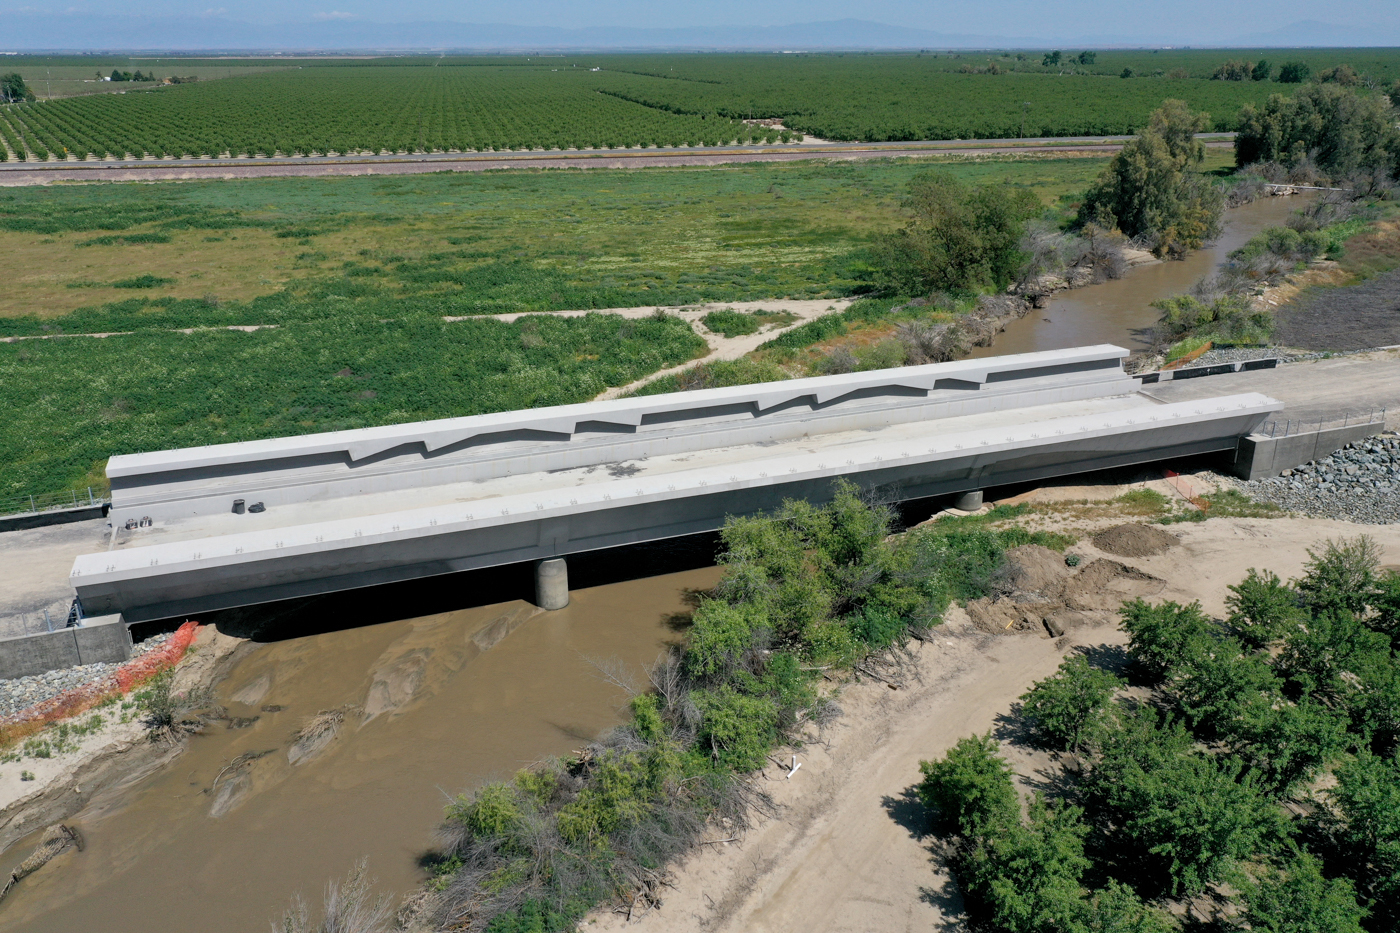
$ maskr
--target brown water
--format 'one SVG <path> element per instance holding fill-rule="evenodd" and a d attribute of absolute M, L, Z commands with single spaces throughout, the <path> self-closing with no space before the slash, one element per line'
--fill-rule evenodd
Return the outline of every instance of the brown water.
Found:
<path fill-rule="evenodd" d="M 1122 279 L 1056 293 L 1043 309 L 1036 309 L 1022 319 L 1011 322 L 989 347 L 975 348 L 971 355 L 975 358 L 1102 344 L 1116 344 L 1136 351 L 1146 349 L 1151 337 L 1144 333 L 1156 323 L 1161 313 L 1150 305 L 1155 300 L 1188 291 L 1197 281 L 1214 273 L 1232 252 L 1267 227 L 1282 225 L 1303 202 L 1295 197 L 1266 198 L 1226 211 L 1224 232 L 1216 242 L 1181 259 L 1132 268 Z"/>
<path fill-rule="evenodd" d="M 86 836 L 85 852 L 70 851 L 18 885 L 2 907 L 0 929 L 60 933 L 76 931 L 242 933 L 264 929 L 298 891 L 316 906 L 327 880 L 344 875 L 358 857 L 369 856 L 371 872 L 395 898 L 414 889 L 424 877 L 415 860 L 429 848 L 449 795 L 583 745 L 620 720 L 626 693 L 605 680 L 588 659 L 619 659 L 639 681 L 666 644 L 679 638 L 670 622 L 686 608 L 687 592 L 717 583 L 720 570 L 705 568 L 575 591 L 569 608 L 546 614 L 523 602 L 506 603 L 259 645 L 218 687 L 219 700 L 233 716 L 260 717 L 245 729 L 214 725 L 171 765 L 123 795 L 119 806 L 102 814 L 91 809 L 72 820 Z M 336 738 L 311 760 L 291 765 L 288 752 L 294 734 L 313 714 L 345 704 L 356 705 Z M 33 848 L 32 836 L 6 852 L 4 872 Z M 267 751 L 245 769 L 219 774 L 238 755 Z M 261 712 L 266 705 L 285 706 L 281 712 Z"/>

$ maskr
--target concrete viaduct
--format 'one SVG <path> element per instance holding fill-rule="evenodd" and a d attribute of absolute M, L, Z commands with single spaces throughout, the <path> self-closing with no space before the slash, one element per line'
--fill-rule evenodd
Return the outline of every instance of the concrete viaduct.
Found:
<path fill-rule="evenodd" d="M 1230 451 L 1282 404 L 1257 392 L 1167 404 L 1144 395 L 1122 366 L 1129 351 L 1112 345 L 1073 349 L 493 414 L 110 458 L 112 547 L 77 558 L 70 577 L 87 616 L 121 613 L 128 624 L 525 561 L 540 561 L 540 604 L 553 609 L 568 601 L 564 557 L 570 554 L 715 530 L 731 515 L 770 509 L 787 497 L 823 502 L 841 477 L 865 487 L 892 487 L 899 499 L 979 491 L 987 487 L 1195 454 Z"/>

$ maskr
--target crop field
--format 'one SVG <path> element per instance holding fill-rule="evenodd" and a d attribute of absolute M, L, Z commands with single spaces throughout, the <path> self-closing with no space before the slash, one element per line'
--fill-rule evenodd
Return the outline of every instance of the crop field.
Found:
<path fill-rule="evenodd" d="M 23 158 L 75 157 L 256 156 L 393 152 L 642 147 L 728 144 L 737 141 L 775 141 L 787 134 L 712 115 L 676 114 L 599 93 L 602 76 L 585 70 L 493 67 L 318 67 L 163 88 L 137 93 L 74 98 L 0 108 L 0 136 L 11 154 Z"/>
<path fill-rule="evenodd" d="M 578 55 L 549 58 L 393 58 L 377 60 L 229 61 L 128 59 L 121 64 L 163 75 L 183 69 L 203 78 L 197 83 L 162 87 L 132 83 L 127 91 L 0 106 L 0 157 L 15 159 L 207 157 L 677 146 L 786 141 L 795 133 L 836 140 L 953 139 L 1122 134 L 1135 132 L 1164 98 L 1179 98 L 1212 115 L 1216 130 L 1230 130 L 1240 107 L 1298 87 L 1267 81 L 1209 81 L 1215 67 L 1231 58 L 1307 61 L 1315 70 L 1344 61 L 1381 84 L 1400 76 L 1400 55 L 1393 50 L 1096 52 L 1093 64 L 1044 65 L 1039 53 L 724 55 Z M 108 63 L 96 59 L 15 60 L 12 64 L 42 93 L 55 69 L 93 89 L 118 87 L 91 81 Z M 744 120 L 781 121 L 783 128 L 752 125 Z"/>
<path fill-rule="evenodd" d="M 930 161 L 813 162 L 621 171 L 538 171 L 23 188 L 0 191 L 0 245 L 13 269 L 0 301 L 0 335 L 118 334 L 0 342 L 0 496 L 102 484 L 102 465 L 109 454 L 373 425 L 582 400 L 702 352 L 701 342 L 678 318 L 627 322 L 614 317 L 446 321 L 443 317 L 477 313 L 849 295 L 867 288 L 862 257 L 873 233 L 897 227 L 904 186 Z M 942 162 L 965 180 L 1025 185 L 1049 207 L 1068 204 L 1104 166 L 1104 158 Z M 278 325 L 248 332 L 213 329 L 234 325 Z"/>

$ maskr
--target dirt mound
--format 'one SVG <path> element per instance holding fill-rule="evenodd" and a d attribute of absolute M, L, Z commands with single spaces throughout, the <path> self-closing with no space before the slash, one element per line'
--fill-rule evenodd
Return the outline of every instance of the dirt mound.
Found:
<path fill-rule="evenodd" d="M 1011 593 L 994 598 L 986 597 L 969 602 L 966 608 L 969 618 L 978 629 L 991 634 L 1007 634 L 1015 632 L 1037 632 L 1044 637 L 1057 637 L 1077 628 L 1114 622 L 1119 606 L 1126 600 L 1154 595 L 1164 587 L 1164 580 L 1110 559 L 1097 559 L 1074 572 L 1066 568 L 1060 555 L 1046 548 L 1028 545 L 1008 551 L 1002 579 Z"/>
<path fill-rule="evenodd" d="M 1124 600 L 1154 595 L 1165 586 L 1165 581 L 1139 570 L 1108 559 L 1098 559 L 1089 563 L 1067 582 L 1063 590 L 1063 602 L 1069 609 L 1085 611 L 1116 611 Z"/>
<path fill-rule="evenodd" d="M 1005 555 L 1005 564 L 1002 573 L 1006 585 L 1015 593 L 1036 594 L 1043 597 L 1050 597 L 1058 591 L 1063 580 L 1070 573 L 1061 554 L 1045 547 L 1027 544 L 1008 550 Z"/>
<path fill-rule="evenodd" d="M 1134 523 L 1128 523 L 1113 527 L 1095 536 L 1092 540 L 1093 544 L 1101 550 L 1124 557 L 1139 558 L 1151 556 L 1162 553 L 1179 542 L 1176 537 L 1158 528 Z"/>
<path fill-rule="evenodd" d="M 970 619 L 977 628 L 990 634 L 1005 634 L 1013 632 L 1036 632 L 1045 635 L 1043 620 L 1050 614 L 1061 608 L 1060 603 L 1048 602 L 1025 602 L 1005 597 L 994 599 L 983 597 L 969 603 L 966 608 Z"/>

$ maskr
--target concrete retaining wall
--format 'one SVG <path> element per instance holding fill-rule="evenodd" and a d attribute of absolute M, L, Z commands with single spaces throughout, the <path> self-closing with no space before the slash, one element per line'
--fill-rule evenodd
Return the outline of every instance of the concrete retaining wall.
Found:
<path fill-rule="evenodd" d="M 0 679 L 12 679 L 79 665 L 103 662 L 116 663 L 130 659 L 132 643 L 129 631 L 120 614 L 87 619 L 83 626 L 0 640 Z"/>
<path fill-rule="evenodd" d="M 95 505 L 76 508 L 57 509 L 0 516 L 0 533 L 18 530 L 85 521 L 106 516 L 108 507 L 106 503 Z"/>
<path fill-rule="evenodd" d="M 1276 358 L 1261 359 L 1181 368 L 1176 370 L 1163 370 L 1154 372 L 1137 374 L 1133 377 L 1137 379 L 1143 384 L 1147 384 L 1248 371 L 1276 368 L 1280 361 Z"/>
<path fill-rule="evenodd" d="M 1351 443 L 1382 432 L 1385 424 L 1378 422 L 1337 427 L 1281 437 L 1250 435 L 1239 439 L 1233 469 L 1237 476 L 1250 481 L 1279 475 L 1283 471 L 1326 456 Z"/>

